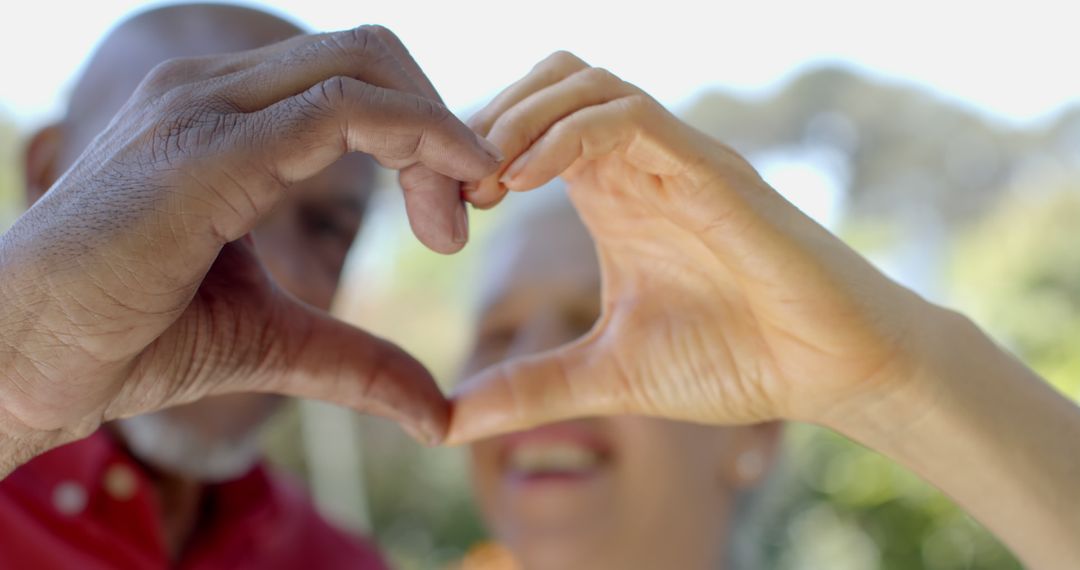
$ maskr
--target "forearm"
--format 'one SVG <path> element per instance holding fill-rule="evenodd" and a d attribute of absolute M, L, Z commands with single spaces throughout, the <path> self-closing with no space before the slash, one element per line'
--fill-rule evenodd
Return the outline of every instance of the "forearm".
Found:
<path fill-rule="evenodd" d="M 969 320 L 953 313 L 933 308 L 923 341 L 929 354 L 907 392 L 896 393 L 831 423 L 833 428 L 881 452 L 918 473 L 947 494 L 1006 543 L 1033 570 L 1080 568 L 1080 427 L 1080 410 L 1017 360 L 998 347 Z"/>

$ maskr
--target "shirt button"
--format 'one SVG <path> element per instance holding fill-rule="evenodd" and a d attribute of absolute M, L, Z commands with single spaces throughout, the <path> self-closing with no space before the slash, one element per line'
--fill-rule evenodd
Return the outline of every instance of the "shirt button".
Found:
<path fill-rule="evenodd" d="M 114 500 L 121 501 L 126 501 L 134 497 L 137 489 L 137 479 L 135 474 L 129 466 L 117 463 L 109 467 L 104 475 L 103 484 L 105 490 Z"/>
<path fill-rule="evenodd" d="M 88 499 L 86 491 L 82 486 L 73 481 L 63 481 L 57 485 L 54 489 L 52 498 L 54 507 L 63 515 L 72 516 L 78 515 L 86 508 Z"/>

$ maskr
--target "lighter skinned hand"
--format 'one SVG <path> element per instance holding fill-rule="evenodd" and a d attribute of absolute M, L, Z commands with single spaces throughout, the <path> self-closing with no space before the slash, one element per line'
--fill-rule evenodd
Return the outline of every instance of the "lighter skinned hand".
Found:
<path fill-rule="evenodd" d="M 508 162 L 499 172 L 467 187 L 467 199 L 481 207 L 493 206 L 507 190 L 530 191 L 561 175 L 598 248 L 603 278 L 601 318 L 589 334 L 577 342 L 547 353 L 494 366 L 463 384 L 457 392 L 449 441 L 458 442 L 577 416 L 639 414 L 715 424 L 742 424 L 782 418 L 823 422 L 901 389 L 919 362 L 910 320 L 932 306 L 888 279 L 770 188 L 750 165 L 729 148 L 682 123 L 641 90 L 562 51 L 541 62 L 528 75 L 501 93 L 469 123 L 501 149 Z"/>
<path fill-rule="evenodd" d="M 425 368 L 397 347 L 299 303 L 274 285 L 260 264 L 247 233 L 286 196 L 290 183 L 312 176 L 349 151 L 369 152 L 383 165 L 400 170 L 410 220 L 418 237 L 435 250 L 457 251 L 468 237 L 458 180 L 478 180 L 498 167 L 497 151 L 457 120 L 439 101 L 429 82 L 395 36 L 381 27 L 364 27 L 343 32 L 300 37 L 250 52 L 170 61 L 158 66 L 84 155 L 0 240 L 0 438 L 17 444 L 0 465 L 4 473 L 40 450 L 88 434 L 105 421 L 195 400 L 206 395 L 243 391 L 265 391 L 323 399 L 396 419 L 427 443 L 440 440 L 448 422 L 448 405 Z"/>

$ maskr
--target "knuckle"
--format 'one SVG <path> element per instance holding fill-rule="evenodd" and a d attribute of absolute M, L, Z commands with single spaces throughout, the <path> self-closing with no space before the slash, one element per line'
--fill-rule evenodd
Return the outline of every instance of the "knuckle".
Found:
<path fill-rule="evenodd" d="M 365 62 L 369 65 L 378 63 L 393 57 L 380 35 L 381 26 L 366 25 L 329 35 L 320 42 L 320 46 L 354 63 Z"/>
<path fill-rule="evenodd" d="M 345 77 L 341 76 L 335 76 L 325 80 L 318 85 L 319 96 L 324 105 L 331 108 L 335 108 L 347 99 L 347 82 Z"/>
<path fill-rule="evenodd" d="M 638 120 L 644 119 L 653 115 L 659 110 L 659 105 L 650 97 L 641 93 L 635 93 L 619 100 L 622 112 L 630 118 Z"/>
<path fill-rule="evenodd" d="M 201 65 L 199 58 L 174 58 L 165 61 L 152 68 L 143 81 L 143 87 L 157 93 L 167 92 L 173 88 L 189 82 L 198 76 Z"/>
<path fill-rule="evenodd" d="M 192 92 L 191 88 L 177 88 L 166 95 L 150 127 L 150 147 L 152 162 L 174 167 L 211 155 L 226 148 L 241 129 L 241 114 L 222 110 L 220 97 Z"/>
<path fill-rule="evenodd" d="M 453 116 L 450 110 L 444 105 L 436 101 L 424 98 L 416 98 L 425 108 L 422 112 L 432 124 L 442 124 L 449 121 Z"/>
<path fill-rule="evenodd" d="M 585 67 L 587 64 L 582 60 L 571 52 L 564 50 L 558 50 L 549 55 L 541 64 L 546 68 L 563 69 L 575 69 Z"/>
<path fill-rule="evenodd" d="M 398 169 L 415 163 L 420 156 L 425 152 L 433 135 L 437 138 L 436 133 L 443 131 L 453 115 L 444 105 L 433 101 L 417 98 L 415 109 L 417 120 L 415 131 L 386 137 L 377 153 L 380 161 L 384 166 Z"/>
<path fill-rule="evenodd" d="M 371 25 L 366 25 L 350 29 L 344 33 L 343 37 L 337 38 L 351 51 L 355 51 L 361 53 L 366 53 L 379 45 L 378 35 Z"/>
<path fill-rule="evenodd" d="M 393 32 L 384 26 L 377 24 L 368 24 L 360 27 L 368 33 L 376 36 L 382 38 L 389 36 L 394 36 Z"/>
<path fill-rule="evenodd" d="M 212 77 L 218 77 L 232 74 L 244 69 L 243 63 L 236 57 L 215 56 L 199 57 L 199 65 L 205 75 Z"/>
<path fill-rule="evenodd" d="M 298 99 L 300 106 L 304 107 L 304 112 L 308 114 L 315 113 L 330 113 L 339 107 L 347 99 L 348 81 L 344 76 L 334 76 L 320 82 L 303 92 Z"/>
<path fill-rule="evenodd" d="M 573 116 L 554 125 L 548 130 L 548 136 L 555 141 L 561 141 L 573 136 L 577 132 L 581 129 L 581 120 Z"/>
<path fill-rule="evenodd" d="M 517 146 L 526 146 L 541 135 L 544 128 L 544 124 L 535 124 L 535 120 L 530 121 L 530 109 L 512 108 L 497 119 L 491 131 L 501 136 L 510 138 L 510 144 Z"/>
<path fill-rule="evenodd" d="M 549 82 L 555 82 L 589 66 L 579 58 L 568 51 L 561 50 L 553 53 L 536 65 L 530 74 L 544 78 Z"/>
<path fill-rule="evenodd" d="M 619 86 L 623 81 L 613 73 L 604 68 L 596 67 L 588 67 L 575 73 L 586 82 L 590 84 L 607 87 L 612 86 Z"/>

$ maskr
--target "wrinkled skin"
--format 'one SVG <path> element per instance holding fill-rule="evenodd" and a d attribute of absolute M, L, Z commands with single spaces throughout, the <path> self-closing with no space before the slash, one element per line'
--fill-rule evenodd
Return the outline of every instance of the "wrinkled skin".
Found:
<path fill-rule="evenodd" d="M 531 190 L 560 175 L 568 184 L 570 196 L 596 242 L 603 275 L 603 314 L 590 333 L 575 343 L 538 357 L 505 363 L 474 379 L 460 390 L 450 439 L 457 441 L 575 416 L 635 413 L 708 423 L 743 424 L 783 418 L 821 420 L 834 412 L 834 403 L 886 397 L 910 368 L 908 312 L 923 301 L 889 280 L 777 194 L 733 151 L 681 122 L 637 88 L 566 53 L 556 53 L 492 101 L 471 120 L 472 126 L 500 147 L 510 163 L 498 173 L 467 189 L 470 202 L 492 206 L 507 190 Z"/>
<path fill-rule="evenodd" d="M 0 307 L 3 359 L 0 426 L 6 450 L 3 474 L 38 452 L 87 434 L 106 420 L 143 413 L 210 395 L 246 391 L 264 391 L 325 399 L 397 419 L 420 440 L 438 442 L 447 426 L 447 403 L 425 369 L 400 349 L 296 301 L 273 284 L 258 261 L 248 232 L 280 202 L 289 184 L 311 177 L 349 151 L 366 152 L 388 167 L 401 169 L 411 220 L 421 239 L 441 252 L 457 250 L 468 236 L 456 180 L 478 179 L 494 170 L 498 159 L 486 145 L 432 96 L 433 90 L 397 39 L 383 28 L 368 27 L 330 34 L 300 37 L 245 53 L 173 60 L 157 66 L 94 144 L 0 240 L 0 290 L 7 301 Z"/>

